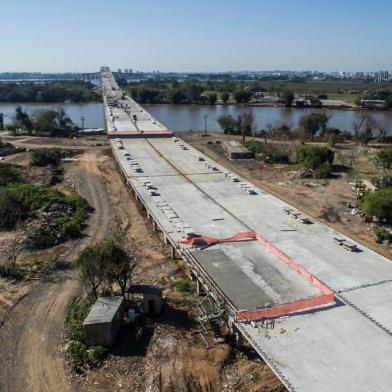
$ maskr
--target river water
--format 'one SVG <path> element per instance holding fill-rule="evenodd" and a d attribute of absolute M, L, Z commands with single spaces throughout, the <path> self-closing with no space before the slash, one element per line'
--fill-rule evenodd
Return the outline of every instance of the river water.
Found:
<path fill-rule="evenodd" d="M 297 124 L 299 119 L 303 114 L 311 112 L 315 109 L 302 109 L 278 107 L 255 107 L 244 105 L 217 105 L 211 106 L 158 104 L 160 105 L 145 105 L 146 109 L 160 121 L 170 128 L 177 132 L 193 130 L 204 130 L 204 115 L 207 115 L 207 127 L 209 131 L 221 131 L 217 121 L 220 115 L 229 114 L 235 117 L 246 111 L 253 111 L 257 130 L 280 124 L 287 124 L 294 128 Z M 85 119 L 85 128 L 104 128 L 103 104 L 99 103 L 73 104 L 43 104 L 30 103 L 21 105 L 26 112 L 33 113 L 53 108 L 64 108 L 75 123 L 81 125 L 81 117 Z M 332 117 L 329 122 L 329 126 L 338 128 L 343 131 L 352 129 L 352 123 L 357 112 L 349 110 L 328 110 Z M 371 113 L 374 118 L 384 124 L 390 136 L 392 133 L 392 111 L 384 112 L 376 111 Z M 4 113 L 6 122 L 11 121 L 17 104 L 0 104 L 0 113 Z"/>
<path fill-rule="evenodd" d="M 34 114 L 44 110 L 59 109 L 63 108 L 71 119 L 81 127 L 81 118 L 84 117 L 84 124 L 85 128 L 105 128 L 104 119 L 103 106 L 101 103 L 93 102 L 94 103 L 74 104 L 62 104 L 52 103 L 48 104 L 34 103 L 21 103 L 20 106 L 30 114 Z M 4 113 L 4 121 L 7 123 L 12 121 L 15 114 L 15 108 L 19 105 L 17 104 L 0 103 L 0 113 Z"/>

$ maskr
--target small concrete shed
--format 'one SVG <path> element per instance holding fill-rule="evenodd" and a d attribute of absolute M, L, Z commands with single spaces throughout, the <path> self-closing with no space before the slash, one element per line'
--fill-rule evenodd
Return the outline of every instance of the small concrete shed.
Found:
<path fill-rule="evenodd" d="M 140 284 L 142 285 L 134 285 L 130 286 L 127 290 L 126 296 L 128 299 L 132 295 L 142 295 L 143 299 L 143 313 L 147 315 L 154 316 L 159 316 L 162 312 L 163 308 L 163 304 L 162 291 L 160 287 L 152 285 L 146 285 Z"/>
<path fill-rule="evenodd" d="M 89 345 L 99 345 L 109 347 L 113 344 L 118 331 L 123 321 L 124 315 L 124 298 L 121 296 L 116 296 L 114 297 L 99 297 L 90 310 L 90 311 L 83 323 L 84 330 L 86 335 L 85 342 Z"/>
<path fill-rule="evenodd" d="M 233 160 L 244 159 L 253 159 L 254 157 L 254 153 L 250 151 L 244 146 L 239 142 L 234 140 L 229 140 L 231 141 L 224 141 L 222 144 L 225 153 L 229 158 Z"/>

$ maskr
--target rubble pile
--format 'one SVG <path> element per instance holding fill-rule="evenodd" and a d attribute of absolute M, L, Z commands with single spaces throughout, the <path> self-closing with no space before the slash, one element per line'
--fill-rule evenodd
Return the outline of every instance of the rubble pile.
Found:
<path fill-rule="evenodd" d="M 65 241 L 67 238 L 65 231 L 61 228 L 61 217 L 73 215 L 73 211 L 71 207 L 58 203 L 53 203 L 49 208 L 47 212 L 39 212 L 36 218 L 29 220 L 26 225 L 24 232 L 24 243 L 26 248 L 31 249 L 45 249 L 53 246 Z"/>
<path fill-rule="evenodd" d="M 0 157 L 4 157 L 10 155 L 26 151 L 26 149 L 21 147 L 17 147 L 13 145 L 10 143 L 3 143 L 1 144 L 0 145 Z"/>

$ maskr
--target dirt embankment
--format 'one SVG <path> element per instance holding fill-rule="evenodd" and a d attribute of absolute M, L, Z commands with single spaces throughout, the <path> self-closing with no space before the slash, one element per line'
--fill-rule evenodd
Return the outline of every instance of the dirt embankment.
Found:
<path fill-rule="evenodd" d="M 81 291 L 80 284 L 73 271 L 66 268 L 62 270 L 57 270 L 46 276 L 45 281 L 36 284 L 26 296 L 8 314 L 3 325 L 0 330 L 0 383 L 2 391 L 70 391 L 71 387 L 65 376 L 65 368 L 63 358 L 60 352 L 64 318 L 68 305 Z M 90 203 L 95 209 L 95 213 L 91 216 L 85 238 L 80 241 L 71 243 L 65 259 L 66 263 L 71 261 L 82 247 L 89 243 L 105 239 L 112 224 L 112 218 L 109 208 L 109 201 L 104 181 L 98 174 L 97 166 L 99 159 L 99 153 L 86 153 L 80 157 L 80 161 L 68 168 L 70 176 L 74 178 L 76 188 Z"/>

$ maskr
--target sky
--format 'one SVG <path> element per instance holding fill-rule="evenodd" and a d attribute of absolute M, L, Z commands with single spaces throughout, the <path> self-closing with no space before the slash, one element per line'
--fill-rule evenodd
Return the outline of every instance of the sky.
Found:
<path fill-rule="evenodd" d="M 392 70 L 392 0 L 166 0 L 0 0 L 0 71 L 83 72 L 97 71 L 102 64 L 114 69 L 123 68 L 146 71 L 157 70 L 161 71 L 208 72 L 250 70 L 277 70 L 362 71 Z"/>

